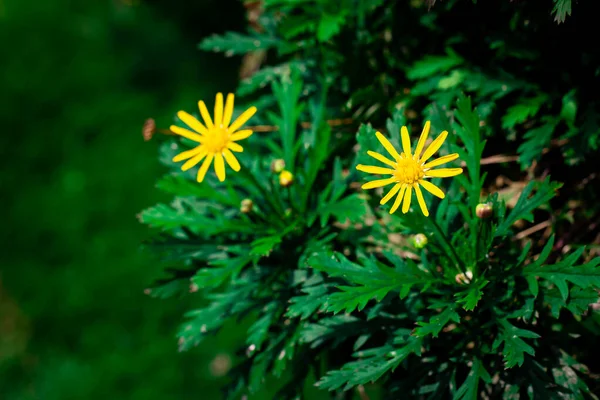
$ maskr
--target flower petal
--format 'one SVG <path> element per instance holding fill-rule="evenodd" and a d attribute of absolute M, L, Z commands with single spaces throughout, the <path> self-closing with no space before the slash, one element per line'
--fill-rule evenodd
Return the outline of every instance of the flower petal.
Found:
<path fill-rule="evenodd" d="M 213 123 L 211 117 L 205 104 L 201 99 L 198 103 L 199 109 L 202 117 L 208 129 L 212 129 L 213 127 Z"/>
<path fill-rule="evenodd" d="M 445 199 L 445 195 L 442 190 L 435 185 L 428 181 L 421 179 L 420 181 L 419 179 L 419 184 L 426 190 L 435 196 L 441 199 Z"/>
<path fill-rule="evenodd" d="M 214 153 L 209 153 L 205 159 L 197 174 L 197 179 L 198 183 L 203 181 L 208 169 L 209 168 L 214 156 Z"/>
<path fill-rule="evenodd" d="M 198 164 L 206 155 L 207 153 L 206 149 L 204 148 L 199 154 L 191 158 L 182 165 L 181 168 L 182 171 L 186 171 Z"/>
<path fill-rule="evenodd" d="M 446 155 L 438 158 L 424 165 L 423 164 L 423 169 L 427 169 L 435 167 L 457 159 L 459 157 L 458 153 L 451 153 L 453 154 Z"/>
<path fill-rule="evenodd" d="M 430 121 L 426 121 L 415 150 L 414 159 L 418 160 L 424 147 L 425 143 L 427 139 L 430 128 Z"/>
<path fill-rule="evenodd" d="M 181 136 L 186 138 L 200 143 L 204 141 L 204 137 L 199 134 L 177 126 L 171 124 L 170 129 L 171 131 Z"/>
<path fill-rule="evenodd" d="M 428 147 L 423 155 L 423 157 L 418 161 L 422 163 L 427 161 L 435 152 L 439 150 L 439 149 L 446 139 L 448 134 L 448 132 L 447 131 L 443 131 Z"/>
<path fill-rule="evenodd" d="M 234 152 L 243 152 L 243 147 L 238 144 L 233 142 L 229 142 L 227 146 L 227 148 Z"/>
<path fill-rule="evenodd" d="M 370 156 L 383 163 L 386 164 L 395 168 L 397 164 L 393 161 L 389 160 L 388 158 L 384 156 L 379 153 L 372 151 L 367 151 L 367 154 Z"/>
<path fill-rule="evenodd" d="M 224 162 L 223 155 L 220 153 L 216 153 L 214 156 L 214 166 L 216 174 L 219 180 L 219 181 L 223 182 L 225 179 L 226 175 Z"/>
<path fill-rule="evenodd" d="M 376 166 L 372 166 L 359 164 L 356 167 L 357 170 L 373 174 L 380 174 L 391 175 L 395 173 L 395 170 Z"/>
<path fill-rule="evenodd" d="M 253 131 L 248 129 L 246 130 L 242 130 L 235 133 L 230 136 L 230 140 L 233 141 L 237 141 L 245 139 L 249 137 L 253 134 Z"/>
<path fill-rule="evenodd" d="M 460 168 L 441 168 L 443 169 L 425 171 L 427 172 L 426 173 L 425 177 L 450 177 L 458 175 L 462 173 L 464 169 Z"/>
<path fill-rule="evenodd" d="M 241 168 L 241 167 L 237 159 L 229 149 L 224 149 L 223 151 L 223 155 L 228 164 L 234 171 L 238 172 Z"/>
<path fill-rule="evenodd" d="M 392 207 L 389 212 L 391 214 L 392 214 L 397 210 L 401 203 L 405 193 L 407 186 L 408 185 L 403 184 L 401 188 L 400 192 L 396 198 L 396 199 Z"/>
<path fill-rule="evenodd" d="M 252 116 L 256 113 L 257 109 L 256 107 L 252 106 L 238 117 L 231 125 L 229 128 L 229 133 L 233 133 L 249 120 Z"/>
<path fill-rule="evenodd" d="M 188 113 L 184 111 L 178 111 L 177 115 L 181 121 L 182 121 L 192 129 L 197 132 L 203 135 L 209 134 L 207 128 L 196 118 Z"/>
<path fill-rule="evenodd" d="M 380 200 L 380 205 L 384 205 L 385 204 L 398 192 L 402 185 L 403 184 L 398 183 Z"/>
<path fill-rule="evenodd" d="M 399 160 L 400 156 L 389 140 L 385 137 L 379 132 L 376 132 L 376 137 L 388 152 L 395 160 Z"/>
<path fill-rule="evenodd" d="M 406 126 L 402 126 L 401 131 L 401 136 L 403 152 L 404 152 L 407 158 L 412 158 L 412 155 L 411 146 L 409 133 Z"/>
<path fill-rule="evenodd" d="M 222 123 L 223 115 L 223 97 L 222 93 L 217 93 L 215 101 L 214 114 L 214 124 L 216 127 L 220 127 Z"/>
<path fill-rule="evenodd" d="M 419 205 L 425 217 L 429 217 L 429 212 L 426 204 L 421 190 L 420 189 L 418 184 L 414 184 L 414 188 Z"/>
<path fill-rule="evenodd" d="M 407 189 L 405 194 L 403 203 L 402 207 L 402 211 L 404 214 L 408 212 L 410 207 L 412 194 L 412 186 L 407 186 Z"/>
<path fill-rule="evenodd" d="M 233 113 L 234 103 L 234 95 L 233 93 L 229 93 L 226 100 L 225 107 L 222 124 L 224 128 L 227 128 L 230 122 L 231 122 L 231 118 Z"/>
<path fill-rule="evenodd" d="M 190 158 L 200 153 L 201 153 L 204 148 L 203 144 L 198 146 L 190 150 L 185 151 L 173 157 L 172 161 L 175 162 L 179 162 Z"/>
<path fill-rule="evenodd" d="M 368 182 L 362 185 L 361 189 L 371 189 L 380 187 L 385 186 L 389 184 L 394 183 L 396 182 L 396 178 L 392 177 L 393 178 L 383 179 Z"/>

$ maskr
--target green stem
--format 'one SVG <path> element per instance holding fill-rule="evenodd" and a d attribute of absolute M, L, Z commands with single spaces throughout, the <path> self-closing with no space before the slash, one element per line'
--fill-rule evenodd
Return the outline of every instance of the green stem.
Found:
<path fill-rule="evenodd" d="M 433 226 L 440 237 L 444 243 L 450 250 L 455 259 L 455 266 L 460 273 L 461 273 L 468 279 L 466 275 L 466 268 L 463 263 L 462 260 L 458 255 L 448 239 L 441 228 L 437 223 L 434 218 L 428 219 L 431 221 Z"/>

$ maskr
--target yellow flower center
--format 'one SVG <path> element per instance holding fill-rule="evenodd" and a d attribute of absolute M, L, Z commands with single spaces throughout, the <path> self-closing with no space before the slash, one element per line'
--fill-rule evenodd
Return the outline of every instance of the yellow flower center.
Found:
<path fill-rule="evenodd" d="M 230 135 L 227 128 L 222 127 L 215 127 L 209 131 L 209 135 L 207 135 L 204 143 L 209 153 L 219 153 L 226 148 L 229 142 Z"/>
<path fill-rule="evenodd" d="M 394 175 L 398 183 L 412 184 L 419 181 L 424 176 L 424 172 L 422 168 L 414 159 L 410 158 L 405 158 L 404 152 L 397 164 Z"/>

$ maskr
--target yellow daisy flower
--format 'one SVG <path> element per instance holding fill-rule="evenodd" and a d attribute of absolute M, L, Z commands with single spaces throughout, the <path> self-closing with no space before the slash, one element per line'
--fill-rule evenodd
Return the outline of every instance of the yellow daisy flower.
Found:
<path fill-rule="evenodd" d="M 235 171 L 239 171 L 241 167 L 233 152 L 242 152 L 244 148 L 235 142 L 250 137 L 253 133 L 252 129 L 239 130 L 257 111 L 256 107 L 251 107 L 239 116 L 234 122 L 230 124 L 233 112 L 234 100 L 234 94 L 228 94 L 224 108 L 222 93 L 217 93 L 214 111 L 214 122 L 212 119 L 203 100 L 198 102 L 200 113 L 204 121 L 204 125 L 191 115 L 183 111 L 179 111 L 177 115 L 192 131 L 173 125 L 169 129 L 175 133 L 200 144 L 196 148 L 182 152 L 173 158 L 173 162 L 187 161 L 181 166 L 182 172 L 190 169 L 204 159 L 197 176 L 197 181 L 202 182 L 210 165 L 214 159 L 215 174 L 222 183 L 226 177 L 224 161 Z"/>
<path fill-rule="evenodd" d="M 417 200 L 424 215 L 429 215 L 420 186 L 442 200 L 445 196 L 441 189 L 424 179 L 438 177 L 451 177 L 463 173 L 463 168 L 444 168 L 433 170 L 432 168 L 457 159 L 459 156 L 456 152 L 427 162 L 431 157 L 441 146 L 447 137 L 448 132 L 444 131 L 432 142 L 421 156 L 430 128 L 430 122 L 427 121 L 418 142 L 414 154 L 412 150 L 408 130 L 404 125 L 401 130 L 401 135 L 403 151 L 400 155 L 387 138 L 383 136 L 380 132 L 376 132 L 377 138 L 394 160 L 390 160 L 385 156 L 373 151 L 367 151 L 367 154 L 392 168 L 386 168 L 377 166 L 357 165 L 357 169 L 364 172 L 375 174 L 392 175 L 388 178 L 376 180 L 367 183 L 362 186 L 363 189 L 371 189 L 385 186 L 390 184 L 394 184 L 391 190 L 381 199 L 380 204 L 384 204 L 397 194 L 396 200 L 390 210 L 390 214 L 394 213 L 403 201 L 402 212 L 407 213 L 411 205 L 412 189 L 416 194 Z"/>

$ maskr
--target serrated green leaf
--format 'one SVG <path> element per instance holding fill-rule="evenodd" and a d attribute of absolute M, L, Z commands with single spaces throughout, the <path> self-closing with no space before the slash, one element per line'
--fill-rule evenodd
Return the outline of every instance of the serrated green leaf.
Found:
<path fill-rule="evenodd" d="M 485 279 L 483 279 L 476 282 L 471 283 L 465 291 L 455 294 L 455 297 L 459 297 L 458 298 L 456 303 L 463 304 L 463 308 L 467 311 L 473 311 L 477 305 L 483 295 L 482 289 L 490 282 Z"/>
<path fill-rule="evenodd" d="M 522 219 L 533 222 L 533 210 L 546 203 L 556 195 L 555 191 L 563 185 L 549 180 L 551 179 L 548 177 L 543 181 L 530 181 L 523 190 L 517 202 L 514 207 L 510 212 L 498 225 L 494 233 L 494 237 L 500 237 L 508 234 L 512 225 L 518 220 Z M 536 188 L 536 193 L 530 197 L 534 188 Z"/>
<path fill-rule="evenodd" d="M 310 266 L 333 277 L 342 277 L 355 286 L 337 286 L 342 291 L 330 295 L 328 299 L 328 310 L 337 313 L 344 309 L 348 312 L 364 308 L 368 301 L 373 299 L 380 301 L 391 291 L 400 291 L 403 287 L 431 283 L 436 279 L 418 268 L 410 260 L 394 269 L 388 267 L 377 261 L 371 261 L 365 260 L 365 265 L 361 266 L 346 259 L 343 255 L 336 253 L 320 253 L 308 259 Z"/>
<path fill-rule="evenodd" d="M 521 366 L 524 361 L 524 354 L 526 353 L 533 356 L 535 353 L 533 347 L 526 343 L 522 338 L 531 338 L 533 339 L 541 337 L 537 334 L 528 330 L 518 328 L 513 325 L 506 319 L 499 319 L 499 333 L 492 346 L 492 350 L 496 350 L 503 344 L 503 348 L 502 352 L 506 369 L 507 368 L 511 368 L 517 365 Z"/>
<path fill-rule="evenodd" d="M 422 79 L 443 73 L 456 66 L 462 64 L 462 58 L 448 48 L 446 56 L 427 56 L 413 64 L 407 71 L 407 75 L 408 79 L 413 80 Z"/>
<path fill-rule="evenodd" d="M 242 255 L 242 256 L 223 259 L 212 261 L 209 263 L 210 267 L 206 268 L 202 268 L 198 270 L 192 280 L 199 288 L 210 288 L 217 287 L 227 280 L 237 275 L 244 267 L 250 263 L 252 259 L 251 257 Z"/>
<path fill-rule="evenodd" d="M 491 383 L 492 380 L 489 374 L 479 359 L 475 358 L 472 362 L 471 370 L 462 385 L 458 389 L 454 395 L 452 400 L 475 400 L 479 399 L 479 381 L 481 380 L 487 383 Z"/>
<path fill-rule="evenodd" d="M 596 257 L 591 261 L 587 263 L 579 265 L 574 265 L 581 256 L 585 248 L 580 248 L 558 263 L 551 265 L 542 265 L 534 263 L 524 268 L 523 273 L 526 277 L 531 276 L 538 277 L 546 280 L 556 286 L 560 292 L 563 299 L 565 300 L 569 297 L 568 281 L 582 289 L 593 288 L 600 290 L 600 257 Z"/>
<path fill-rule="evenodd" d="M 376 381 L 389 371 L 393 371 L 403 361 L 412 354 L 421 355 L 422 340 L 414 337 L 409 337 L 405 345 L 398 348 L 391 346 L 386 346 L 356 353 L 355 356 L 364 356 L 364 359 L 347 363 L 339 370 L 329 371 L 315 386 L 332 391 L 342 387 L 346 391 L 358 385 L 363 385 L 367 383 Z"/>
<path fill-rule="evenodd" d="M 557 118 L 548 117 L 543 119 L 544 124 L 532 129 L 528 130 L 524 136 L 524 141 L 520 144 L 518 149 L 519 157 L 519 162 L 522 169 L 528 168 L 534 160 L 538 160 L 542 153 L 543 149 L 549 146 L 555 129 L 559 121 Z"/>
<path fill-rule="evenodd" d="M 417 322 L 418 327 L 414 330 L 413 334 L 417 337 L 421 338 L 430 335 L 434 338 L 438 336 L 442 329 L 451 321 L 458 323 L 460 322 L 460 317 L 456 311 L 453 305 L 448 305 L 438 314 L 431 317 L 428 322 L 421 321 Z"/>
<path fill-rule="evenodd" d="M 557 289 L 544 291 L 544 300 L 550 307 L 552 316 L 555 318 L 559 318 L 561 309 L 565 308 L 568 309 L 573 315 L 580 316 L 589 310 L 590 304 L 597 302 L 599 298 L 598 293 L 594 288 L 583 289 L 576 287 L 570 291 L 568 300 L 565 300 Z"/>
<path fill-rule="evenodd" d="M 519 103 L 509 107 L 502 119 L 502 127 L 505 129 L 513 128 L 517 124 L 525 122 L 529 118 L 535 116 L 539 111 L 542 105 L 547 101 L 548 97 L 545 95 L 539 95 L 532 98 L 521 99 Z"/>
<path fill-rule="evenodd" d="M 279 314 L 278 310 L 279 304 L 276 302 L 272 302 L 263 308 L 262 315 L 249 327 L 248 334 L 246 341 L 247 345 L 252 346 L 253 351 L 259 351 L 268 336 L 269 330 L 276 320 Z"/>
<path fill-rule="evenodd" d="M 243 54 L 261 49 L 267 49 L 279 46 L 280 40 L 276 38 L 263 35 L 244 35 L 234 32 L 227 32 L 222 35 L 213 35 L 203 40 L 199 45 L 200 50 L 219 52 L 223 52 L 229 55 Z"/>
<path fill-rule="evenodd" d="M 571 16 L 572 8 L 572 0 L 554 0 L 554 7 L 552 13 L 555 18 L 554 20 L 559 24 L 565 21 L 567 15 Z"/>
<path fill-rule="evenodd" d="M 344 223 L 347 219 L 352 222 L 356 222 L 363 218 L 366 211 L 366 202 L 359 194 L 354 194 L 345 197 L 341 200 L 327 205 L 321 209 L 321 227 L 326 227 L 328 219 L 331 214 L 337 221 Z"/>

